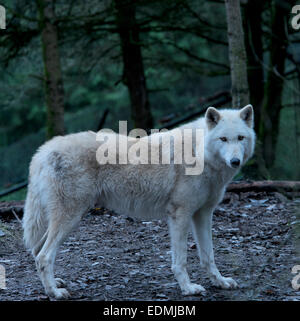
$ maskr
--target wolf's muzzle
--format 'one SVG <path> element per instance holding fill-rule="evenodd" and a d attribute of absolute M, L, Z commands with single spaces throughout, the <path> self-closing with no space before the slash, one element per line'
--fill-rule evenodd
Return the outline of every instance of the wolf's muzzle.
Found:
<path fill-rule="evenodd" d="M 230 163 L 233 168 L 237 168 L 240 164 L 240 160 L 237 158 L 232 158 L 230 161 Z"/>

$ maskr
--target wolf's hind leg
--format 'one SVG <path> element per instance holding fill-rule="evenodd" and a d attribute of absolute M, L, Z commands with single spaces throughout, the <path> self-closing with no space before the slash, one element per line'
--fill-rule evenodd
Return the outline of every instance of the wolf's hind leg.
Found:
<path fill-rule="evenodd" d="M 181 289 L 183 295 L 187 295 L 204 294 L 206 290 L 200 285 L 191 283 L 190 279 L 188 275 L 186 267 L 187 265 L 187 236 L 190 224 L 190 219 L 187 213 L 183 213 L 181 209 L 177 209 L 175 215 L 170 216 L 168 221 L 171 241 L 172 263 L 172 270 L 178 282 Z"/>
<path fill-rule="evenodd" d="M 64 282 L 60 279 L 54 279 L 54 263 L 57 250 L 59 246 L 71 231 L 77 224 L 80 220 L 82 213 L 78 212 L 71 212 L 63 211 L 63 209 L 59 210 L 56 208 L 51 214 L 49 221 L 48 231 L 46 240 L 38 254 L 35 259 L 37 268 L 38 271 L 46 292 L 49 296 L 53 296 L 57 299 L 63 299 L 69 297 L 68 291 L 64 288 L 62 286 Z"/>
<path fill-rule="evenodd" d="M 215 263 L 212 239 L 212 217 L 213 209 L 209 208 L 210 209 L 203 209 L 195 213 L 193 217 L 193 230 L 195 239 L 197 243 L 197 246 L 201 262 L 201 265 L 205 268 L 209 275 L 212 282 L 216 286 L 226 289 L 238 287 L 236 281 L 229 277 L 223 277 L 219 271 Z"/>

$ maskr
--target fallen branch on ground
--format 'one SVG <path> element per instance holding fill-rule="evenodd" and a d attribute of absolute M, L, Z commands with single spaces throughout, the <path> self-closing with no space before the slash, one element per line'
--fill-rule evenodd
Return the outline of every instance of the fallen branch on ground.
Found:
<path fill-rule="evenodd" d="M 250 182 L 246 181 L 239 181 L 237 182 L 233 182 L 228 185 L 226 192 L 236 193 L 253 192 L 259 193 L 260 192 L 282 192 L 286 193 L 291 192 L 300 192 L 300 181 L 254 181 Z M 24 201 L 13 201 L 9 202 L 0 202 L 0 217 L 5 218 L 11 218 L 22 217 L 23 213 Z"/>
<path fill-rule="evenodd" d="M 299 192 L 300 190 L 300 181 L 255 181 L 251 182 L 242 181 L 238 182 L 233 182 L 229 184 L 226 190 L 228 192 L 251 192 L 249 191 L 256 192 L 278 192 L 282 191 L 287 192 Z"/>

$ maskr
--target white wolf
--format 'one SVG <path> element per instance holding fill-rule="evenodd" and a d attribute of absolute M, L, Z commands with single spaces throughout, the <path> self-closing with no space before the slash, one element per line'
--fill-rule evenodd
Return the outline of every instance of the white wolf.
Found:
<path fill-rule="evenodd" d="M 200 285 L 191 282 L 186 269 L 187 261 L 187 236 L 191 222 L 202 265 L 207 271 L 213 284 L 226 289 L 237 287 L 237 283 L 231 278 L 222 276 L 215 265 L 212 240 L 212 213 L 223 196 L 226 186 L 241 167 L 253 153 L 255 142 L 255 134 L 253 128 L 253 109 L 250 104 L 239 110 L 235 109 L 218 110 L 212 106 L 208 108 L 204 117 L 185 125 L 179 128 L 204 128 L 204 170 L 201 175 L 186 175 L 182 165 L 128 165 L 112 164 L 100 165 L 96 159 L 96 153 L 100 143 L 96 141 L 96 133 L 86 132 L 56 137 L 42 145 L 33 158 L 30 166 L 29 183 L 23 222 L 25 244 L 31 251 L 35 259 L 38 272 L 47 294 L 58 299 L 69 297 L 68 291 L 62 287 L 64 281 L 54 277 L 53 268 L 57 249 L 68 234 L 76 225 L 84 214 L 97 203 L 125 215 L 138 215 L 143 218 L 144 214 L 159 218 L 167 217 L 170 231 L 172 258 L 172 270 L 184 295 L 192 295 L 204 293 L 205 289 Z"/>

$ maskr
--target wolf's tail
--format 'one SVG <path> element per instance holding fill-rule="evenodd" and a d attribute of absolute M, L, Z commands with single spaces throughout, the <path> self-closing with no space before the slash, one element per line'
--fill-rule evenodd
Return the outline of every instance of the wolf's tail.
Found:
<path fill-rule="evenodd" d="M 22 223 L 24 232 L 24 238 L 25 246 L 30 249 L 34 257 L 37 255 L 45 241 L 47 233 L 47 220 L 45 211 L 41 203 L 40 195 L 34 195 L 29 185 L 24 210 L 24 214 Z"/>

